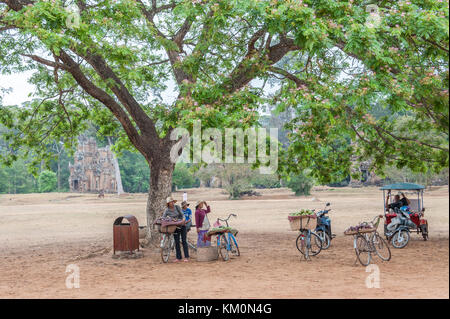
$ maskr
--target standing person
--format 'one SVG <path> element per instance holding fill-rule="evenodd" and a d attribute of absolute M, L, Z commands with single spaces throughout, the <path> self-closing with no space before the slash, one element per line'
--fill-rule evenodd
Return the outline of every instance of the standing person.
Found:
<path fill-rule="evenodd" d="M 189 204 L 185 201 L 184 200 L 181 204 L 182 211 L 185 217 L 186 223 L 186 230 L 188 233 L 192 225 L 192 212 L 190 208 L 187 206 L 191 205 Z"/>
<path fill-rule="evenodd" d="M 211 210 L 210 211 L 210 206 L 207 205 L 205 201 L 200 200 L 196 204 L 195 218 L 197 231 L 198 234 L 197 247 L 205 247 L 211 245 L 211 238 L 206 235 L 210 227 L 210 223 L 207 214 L 209 214 Z M 206 206 L 206 209 L 203 208 Z"/>
<path fill-rule="evenodd" d="M 178 262 L 182 260 L 180 245 L 180 234 L 185 258 L 184 261 L 187 262 L 189 261 L 189 253 L 187 241 L 187 234 L 186 227 L 187 226 L 183 225 L 174 232 L 175 245 L 176 253 L 176 258 L 175 262 Z M 171 197 L 167 197 L 166 201 L 167 207 L 165 211 L 161 217 L 168 217 L 185 220 L 185 217 L 179 205 L 175 205 L 176 201 Z"/>

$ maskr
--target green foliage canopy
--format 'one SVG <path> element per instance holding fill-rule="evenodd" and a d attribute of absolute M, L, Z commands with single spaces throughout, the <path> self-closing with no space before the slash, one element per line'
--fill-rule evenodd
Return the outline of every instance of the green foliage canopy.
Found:
<path fill-rule="evenodd" d="M 348 177 L 353 160 L 372 160 L 373 167 L 380 171 L 386 166 L 408 167 L 416 171 L 439 170 L 448 165 L 448 1 L 427 0 L 395 1 L 378 1 L 380 25 L 368 25 L 368 1 L 302 0 L 239 0 L 159 1 L 123 0 L 75 1 L 81 13 L 80 25 L 75 27 L 65 23 L 70 16 L 63 0 L 0 0 L 0 73 L 12 73 L 27 70 L 35 71 L 30 81 L 36 85 L 35 99 L 20 108 L 1 107 L 0 121 L 13 131 L 8 134 L 9 151 L 23 147 L 45 159 L 44 140 L 64 138 L 65 146 L 71 147 L 75 137 L 85 128 L 87 119 L 95 120 L 106 136 L 120 130 L 117 144 L 126 147 L 131 142 L 150 163 L 167 141 L 168 133 L 176 126 L 192 127 L 193 120 L 202 119 L 202 127 L 248 127 L 255 124 L 258 118 L 257 108 L 266 103 L 276 103 L 279 110 L 293 109 L 296 115 L 289 126 L 291 144 L 280 160 L 280 173 L 287 174 L 309 167 L 320 181 Z M 251 83 L 255 78 L 265 83 L 269 80 L 276 81 L 281 88 L 272 96 L 265 95 L 263 88 Z M 170 81 L 175 82 L 176 101 L 166 101 L 160 97 Z M 386 116 L 374 118 L 370 111 L 376 104 L 389 111 Z M 410 116 L 412 120 L 402 127 L 397 118 L 398 113 Z M 6 163 L 17 155 L 13 151 L 0 154 Z"/>
<path fill-rule="evenodd" d="M 293 191 L 294 191 L 296 196 L 303 196 L 310 195 L 310 191 L 314 185 L 313 180 L 306 175 L 302 172 L 302 173 L 296 175 L 292 174 L 291 175 L 287 182 L 287 187 L 288 187 Z"/>
<path fill-rule="evenodd" d="M 40 173 L 38 180 L 38 187 L 40 192 L 52 192 L 57 190 L 57 174 L 53 172 L 48 170 L 45 170 Z"/>

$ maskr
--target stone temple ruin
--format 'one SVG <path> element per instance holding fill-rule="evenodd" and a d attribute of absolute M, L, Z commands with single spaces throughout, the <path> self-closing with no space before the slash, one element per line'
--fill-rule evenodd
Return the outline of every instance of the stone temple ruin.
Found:
<path fill-rule="evenodd" d="M 69 164 L 70 176 L 69 178 L 70 192 L 91 192 L 96 193 L 100 192 L 109 193 L 113 193 L 117 192 L 117 185 L 114 165 L 113 162 L 113 154 L 109 148 L 109 147 L 98 148 L 95 139 L 83 136 L 79 138 L 79 144 L 74 156 L 74 164 Z"/>
<path fill-rule="evenodd" d="M 382 181 L 370 168 L 371 164 L 370 161 L 366 161 L 359 163 L 359 165 L 355 163 L 356 168 L 353 168 L 357 170 L 358 170 L 361 175 L 360 179 L 358 180 L 351 178 L 350 183 L 349 181 L 349 186 L 354 187 L 360 187 L 364 186 L 375 185 L 380 186 Z"/>

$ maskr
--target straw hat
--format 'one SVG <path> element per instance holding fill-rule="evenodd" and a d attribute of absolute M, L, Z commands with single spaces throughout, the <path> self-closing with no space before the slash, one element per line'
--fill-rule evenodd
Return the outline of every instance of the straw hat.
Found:
<path fill-rule="evenodd" d="M 182 207 L 186 205 L 187 206 L 191 205 L 190 204 L 186 202 L 188 201 L 183 201 L 181 204 Z"/>
<path fill-rule="evenodd" d="M 166 198 L 166 202 L 167 204 L 171 202 L 178 202 L 174 199 L 172 199 L 174 198 L 170 196 Z"/>
<path fill-rule="evenodd" d="M 204 200 L 199 200 L 197 201 L 195 206 L 197 207 L 198 206 L 202 203 L 206 203 L 205 202 Z"/>

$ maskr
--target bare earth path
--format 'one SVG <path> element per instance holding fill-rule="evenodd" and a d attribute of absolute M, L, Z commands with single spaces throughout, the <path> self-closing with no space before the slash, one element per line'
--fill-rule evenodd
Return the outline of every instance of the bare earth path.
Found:
<path fill-rule="evenodd" d="M 0 298 L 274 298 L 449 298 L 449 208 L 448 187 L 425 192 L 426 217 L 430 225 L 430 240 L 425 242 L 413 232 L 411 241 L 406 248 L 399 250 L 391 248 L 392 260 L 386 264 L 375 257 L 374 262 L 380 269 L 380 288 L 366 288 L 366 279 L 369 274 L 363 266 L 354 264 L 355 256 L 351 238 L 343 235 L 345 228 L 360 221 L 367 220 L 382 212 L 381 192 L 375 188 L 356 189 L 344 188 L 316 188 L 310 197 L 294 197 L 288 189 L 262 190 L 263 196 L 239 201 L 229 201 L 219 189 L 188 189 L 189 201 L 193 202 L 199 198 L 206 199 L 213 209 L 211 219 L 233 212 L 239 216 L 230 223 L 238 229 L 241 256 L 226 262 L 219 261 L 206 263 L 196 262 L 194 254 L 190 263 L 162 264 L 158 254 L 148 249 L 144 249 L 144 258 L 133 260 L 112 260 L 112 223 L 116 217 L 126 214 L 134 214 L 141 224 L 145 224 L 145 210 L 146 196 L 142 194 L 120 196 L 108 195 L 102 200 L 93 195 L 59 194 L 0 195 L 0 240 L 2 247 L 0 254 Z M 287 214 L 301 208 L 322 208 L 327 201 L 332 203 L 331 217 L 333 230 L 337 235 L 330 248 L 308 262 L 302 260 L 295 246 L 296 233 L 289 230 Z M 66 289 L 66 267 L 70 263 L 80 267 L 80 289 Z M 180 200 L 182 192 L 172 194 Z"/>

